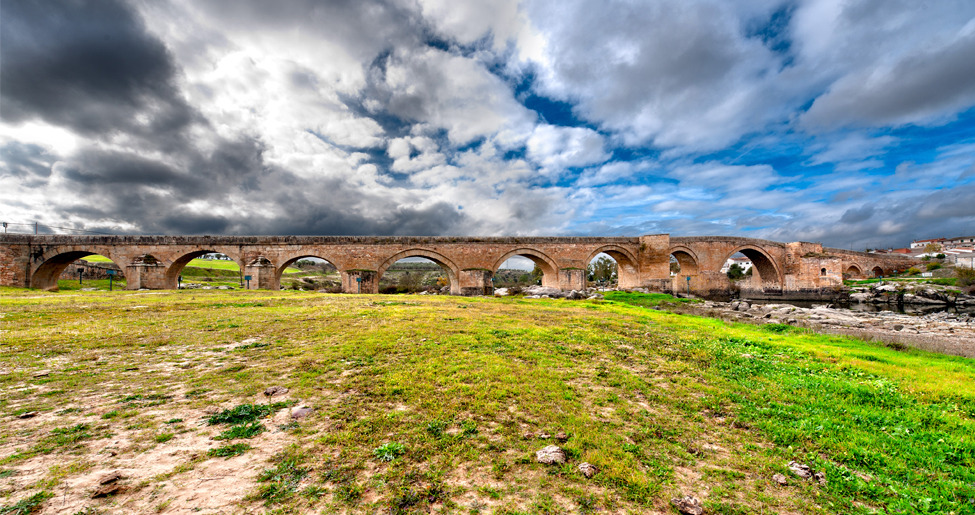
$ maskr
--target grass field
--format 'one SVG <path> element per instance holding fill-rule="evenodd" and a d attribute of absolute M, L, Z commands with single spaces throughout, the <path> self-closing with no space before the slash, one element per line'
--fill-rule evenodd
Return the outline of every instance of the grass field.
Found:
<path fill-rule="evenodd" d="M 239 272 L 239 266 L 235 261 L 227 260 L 215 260 L 193 259 L 185 266 L 187 267 L 238 272 Z M 90 255 L 81 259 L 93 263 L 104 262 L 112 262 L 109 258 L 98 255 Z M 288 274 L 301 272 L 301 270 L 289 266 L 284 272 Z"/>
<path fill-rule="evenodd" d="M 676 513 L 669 499 L 687 494 L 702 498 L 707 513 L 975 513 L 975 364 L 970 360 L 910 350 L 900 351 L 847 338 L 812 334 L 778 324 L 755 327 L 666 312 L 669 297 L 611 293 L 605 302 L 415 296 L 327 295 L 286 291 L 73 292 L 47 293 L 3 288 L 0 297 L 3 346 L 0 363 L 0 513 L 165 513 L 174 512 L 375 513 Z M 104 498 L 91 499 L 99 477 L 114 470 L 122 473 L 121 489 Z M 535 451 L 554 443 L 565 449 L 566 465 L 536 463 Z M 825 474 L 825 485 L 791 475 L 786 464 L 795 460 Z M 267 398 L 262 393 L 269 385 L 289 388 L 289 393 Z M 584 461 L 599 470 L 588 479 L 577 468 Z M 302 405 L 315 409 L 306 418 L 291 418 Z M 772 481 L 775 473 L 787 475 L 787 486 Z"/>

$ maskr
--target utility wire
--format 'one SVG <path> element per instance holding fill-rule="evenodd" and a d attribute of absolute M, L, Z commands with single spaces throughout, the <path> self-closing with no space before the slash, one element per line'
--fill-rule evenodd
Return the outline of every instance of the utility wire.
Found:
<path fill-rule="evenodd" d="M 9 226 L 23 226 L 36 229 L 42 227 L 47 229 L 85 233 L 96 235 L 113 235 L 112 233 L 108 233 L 83 229 L 50 225 L 38 223 L 3 222 L 0 222 L 3 225 L 4 233 Z"/>

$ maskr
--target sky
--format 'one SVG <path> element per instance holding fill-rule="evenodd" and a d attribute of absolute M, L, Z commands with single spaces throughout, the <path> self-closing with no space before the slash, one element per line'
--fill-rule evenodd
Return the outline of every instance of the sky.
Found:
<path fill-rule="evenodd" d="M 0 220 L 114 234 L 210 234 L 547 236 L 734 235 L 857 249 L 906 246 L 914 239 L 975 235 L 975 1 L 770 1 L 760 0 L 587 1 L 305 0 L 270 2 L 263 0 L 68 0 L 56 2 L 0 1 Z"/>

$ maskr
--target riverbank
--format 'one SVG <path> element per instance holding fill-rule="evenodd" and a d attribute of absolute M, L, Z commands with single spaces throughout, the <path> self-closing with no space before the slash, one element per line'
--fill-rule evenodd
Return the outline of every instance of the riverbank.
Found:
<path fill-rule="evenodd" d="M 913 347 L 925 350 L 971 358 L 975 358 L 975 316 L 968 313 L 939 312 L 917 315 L 888 311 L 868 312 L 823 305 L 807 308 L 787 304 L 765 303 L 754 303 L 744 300 L 736 300 L 731 302 L 706 301 L 675 306 L 678 311 L 730 321 L 764 324 L 778 324 L 807 328 L 820 333 L 854 336 L 868 341 L 879 341 L 893 348 Z"/>

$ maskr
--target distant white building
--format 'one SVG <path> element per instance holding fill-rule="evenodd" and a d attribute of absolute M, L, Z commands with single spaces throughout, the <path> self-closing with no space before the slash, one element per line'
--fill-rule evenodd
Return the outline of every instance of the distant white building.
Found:
<path fill-rule="evenodd" d="M 955 264 L 956 268 L 964 268 L 975 269 L 975 253 L 970 253 L 966 256 L 960 256 L 956 257 Z"/>
<path fill-rule="evenodd" d="M 729 270 L 732 264 L 738 264 L 743 270 L 743 272 L 746 272 L 753 267 L 751 260 L 746 257 L 741 257 L 737 258 L 729 258 L 722 267 L 720 271 L 726 274 Z"/>
<path fill-rule="evenodd" d="M 960 236 L 962 237 L 946 238 L 941 238 L 918 240 L 912 241 L 911 245 L 911 249 L 922 249 L 929 244 L 933 243 L 941 246 L 943 250 L 975 245 L 975 236 Z"/>

